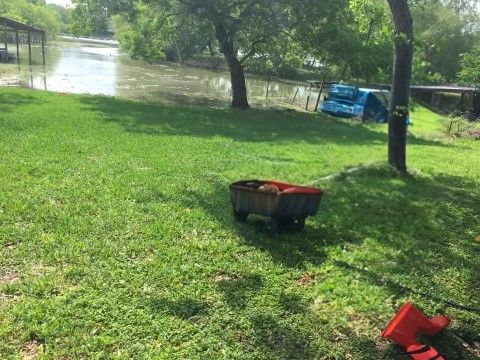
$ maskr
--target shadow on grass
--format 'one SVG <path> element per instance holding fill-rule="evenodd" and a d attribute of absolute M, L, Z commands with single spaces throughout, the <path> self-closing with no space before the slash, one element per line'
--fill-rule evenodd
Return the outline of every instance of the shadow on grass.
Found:
<path fill-rule="evenodd" d="M 232 277 L 227 279 L 223 279 L 217 282 L 217 287 L 223 294 L 226 303 L 232 308 L 241 309 L 247 307 L 250 299 L 253 295 L 261 289 L 263 285 L 263 281 L 262 277 L 256 274 L 248 274 L 248 275 Z"/>
<path fill-rule="evenodd" d="M 149 105 L 116 98 L 82 96 L 81 100 L 88 110 L 102 113 L 105 121 L 116 123 L 120 125 L 128 132 L 155 135 L 167 135 L 201 137 L 224 136 L 237 141 L 250 142 L 296 141 L 319 144 L 323 143 L 352 144 L 371 144 L 375 142 L 386 142 L 386 134 L 380 131 L 375 131 L 358 122 L 348 121 L 310 114 L 301 113 L 290 110 L 279 110 L 273 111 L 249 109 L 241 111 L 203 107 Z M 432 146 L 450 146 L 450 144 L 409 136 L 409 144 Z"/>
<path fill-rule="evenodd" d="M 384 165 L 343 175 L 326 184 L 326 193 L 318 215 L 310 219 L 304 232 L 297 234 L 281 235 L 272 238 L 255 229 L 253 219 L 244 224 L 235 224 L 231 214 L 231 206 L 228 199 L 228 184 L 219 181 L 212 184 L 210 194 L 188 192 L 186 206 L 201 208 L 228 229 L 233 227 L 244 243 L 268 253 L 273 261 L 297 269 L 305 269 L 313 265 L 317 267 L 329 259 L 325 248 L 338 246 L 357 263 L 352 266 L 338 261 L 335 266 L 343 268 L 349 273 L 358 273 L 363 280 L 385 289 L 395 298 L 400 299 L 406 296 L 416 296 L 433 303 L 455 310 L 458 328 L 440 341 L 434 339 L 433 344 L 449 358 L 462 359 L 478 359 L 473 350 L 480 341 L 480 315 L 441 301 L 440 297 L 457 303 L 463 302 L 472 307 L 480 308 L 477 294 L 480 290 L 480 282 L 478 276 L 480 244 L 476 239 L 480 232 L 478 217 L 480 213 L 480 194 L 478 183 L 461 177 L 438 175 L 431 177 L 399 174 Z M 243 296 L 241 287 L 230 286 L 228 290 L 228 297 L 234 298 Z M 458 276 L 463 279 L 461 283 L 450 283 L 450 276 Z M 389 279 L 403 278 L 401 286 Z M 266 343 L 275 343 L 274 339 L 265 339 Z M 465 347 L 459 338 L 472 347 Z M 371 271 L 357 271 L 368 267 Z"/>
<path fill-rule="evenodd" d="M 166 313 L 184 320 L 189 320 L 199 315 L 206 313 L 208 306 L 207 304 L 201 301 L 195 299 L 189 298 L 184 298 L 177 300 L 173 301 L 165 298 L 155 298 L 151 299 L 147 302 L 152 312 L 157 313 Z"/>
<path fill-rule="evenodd" d="M 275 359 L 315 359 L 314 347 L 312 345 L 312 340 L 307 337 L 304 333 L 287 324 L 281 323 L 271 315 L 265 314 L 259 314 L 254 316 L 250 319 L 254 329 L 254 332 L 251 339 L 251 343 L 262 351 L 266 358 Z"/>
<path fill-rule="evenodd" d="M 4 93 L 0 92 L 0 112 L 11 112 L 17 107 L 24 106 L 22 105 L 40 104 L 41 102 L 39 98 L 35 96 L 31 95 L 27 95 L 16 93 L 10 93 L 12 92 Z"/>
<path fill-rule="evenodd" d="M 199 94 L 177 93 L 173 93 L 168 91 L 159 91 L 155 92 L 151 92 L 151 97 L 156 101 L 150 103 L 151 105 L 158 106 L 159 99 L 161 103 L 169 104 L 171 106 L 202 106 L 211 107 L 224 108 L 229 106 L 231 101 L 227 98 L 214 98 L 206 96 Z"/>
<path fill-rule="evenodd" d="M 324 247 L 343 240 L 332 238 L 327 239 L 316 230 L 308 225 L 302 233 L 294 233 L 287 235 L 272 236 L 260 230 L 256 223 L 264 220 L 251 214 L 246 224 L 237 223 L 233 218 L 233 212 L 228 194 L 228 185 L 219 181 L 213 181 L 210 193 L 202 193 L 188 190 L 184 191 L 184 205 L 189 208 L 199 207 L 203 209 L 211 216 L 221 223 L 227 228 L 234 228 L 246 244 L 254 246 L 261 250 L 269 253 L 273 260 L 279 262 L 288 267 L 298 267 L 308 262 L 310 263 L 319 264 L 323 263 L 327 258 Z"/>

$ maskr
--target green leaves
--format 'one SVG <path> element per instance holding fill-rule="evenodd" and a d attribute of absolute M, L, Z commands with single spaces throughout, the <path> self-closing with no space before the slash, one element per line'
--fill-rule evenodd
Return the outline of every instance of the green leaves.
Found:
<path fill-rule="evenodd" d="M 460 63 L 461 68 L 458 74 L 458 78 L 462 83 L 475 86 L 480 88 L 480 45 L 469 52 L 462 55 Z"/>
<path fill-rule="evenodd" d="M 4 16 L 16 21 L 22 22 L 35 27 L 46 30 L 48 37 L 55 37 L 60 29 L 60 21 L 55 11 L 41 3 L 37 4 L 24 0 L 0 0 L 0 16 Z"/>

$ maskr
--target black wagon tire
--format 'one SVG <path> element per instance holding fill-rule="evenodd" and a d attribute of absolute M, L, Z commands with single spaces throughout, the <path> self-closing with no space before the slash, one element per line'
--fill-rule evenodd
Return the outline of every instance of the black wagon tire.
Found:
<path fill-rule="evenodd" d="M 234 217 L 236 221 L 241 222 L 246 222 L 247 218 L 248 218 L 249 214 L 248 212 L 240 211 L 236 211 L 234 208 L 233 213 Z"/>
<path fill-rule="evenodd" d="M 278 219 L 279 226 L 282 231 L 291 232 L 298 232 L 303 230 L 305 226 L 305 218 L 301 217 L 284 217 Z"/>
<path fill-rule="evenodd" d="M 273 219 L 267 219 L 263 224 L 263 230 L 265 233 L 273 235 L 278 233 L 279 227 L 277 220 Z"/>
<path fill-rule="evenodd" d="M 305 225 L 305 220 L 307 219 L 299 217 L 301 218 L 292 218 L 290 224 L 292 231 L 301 231 L 304 229 Z"/>

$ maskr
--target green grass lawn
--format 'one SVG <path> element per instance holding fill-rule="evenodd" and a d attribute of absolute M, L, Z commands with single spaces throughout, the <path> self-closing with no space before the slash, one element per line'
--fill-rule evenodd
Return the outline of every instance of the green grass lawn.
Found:
<path fill-rule="evenodd" d="M 70 96 L 16 89 L 0 89 L 0 360 L 39 355 L 41 359 L 408 359 L 401 350 L 380 338 L 381 330 L 405 300 L 412 300 L 429 315 L 444 313 L 455 319 L 448 332 L 423 342 L 436 346 L 448 359 L 480 359 L 480 315 L 442 303 L 438 298 L 480 308 L 480 141 L 442 138 L 439 117 L 417 106 L 408 141 L 408 160 L 412 175 L 399 175 L 383 164 L 386 158 L 386 125 L 367 125 L 298 112 L 257 110 L 241 111 L 196 107 L 163 107 L 104 97 Z M 326 192 L 318 215 L 309 219 L 304 233 L 269 236 L 256 229 L 255 218 L 242 225 L 233 221 L 228 193 L 229 182 L 246 178 L 266 178 L 321 186 Z M 360 170 L 329 176 L 360 165 Z"/>

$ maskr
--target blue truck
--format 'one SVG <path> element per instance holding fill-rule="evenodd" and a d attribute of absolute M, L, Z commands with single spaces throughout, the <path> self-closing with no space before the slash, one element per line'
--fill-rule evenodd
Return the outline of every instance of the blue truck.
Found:
<path fill-rule="evenodd" d="M 362 121 L 369 121 L 381 123 L 386 123 L 388 120 L 388 91 L 384 90 L 380 90 L 361 88 L 349 85 L 334 84 L 329 87 L 328 93 L 320 107 L 320 111 L 333 116 L 348 118 L 356 118 Z"/>

